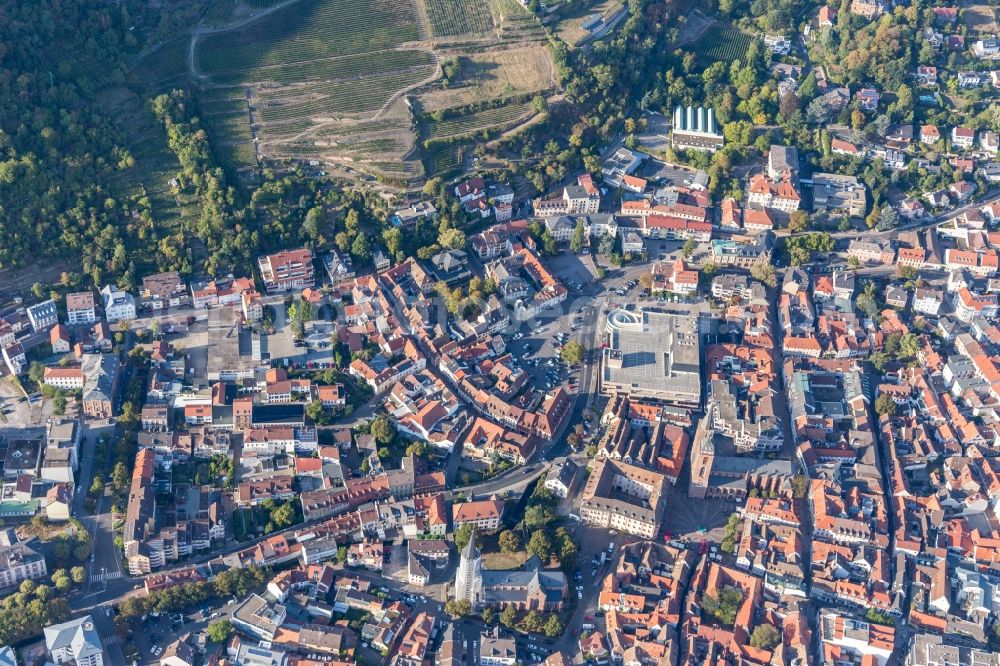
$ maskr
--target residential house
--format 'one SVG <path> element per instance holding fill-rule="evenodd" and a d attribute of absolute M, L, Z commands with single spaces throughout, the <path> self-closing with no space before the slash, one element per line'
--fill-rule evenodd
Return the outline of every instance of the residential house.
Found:
<path fill-rule="evenodd" d="M 100 635 L 91 616 L 86 615 L 63 623 L 50 625 L 43 630 L 46 648 L 53 664 L 72 664 L 76 666 L 104 666 L 104 653 Z"/>
<path fill-rule="evenodd" d="M 112 285 L 108 284 L 101 291 L 105 316 L 106 320 L 110 323 L 126 320 L 135 319 L 136 315 L 136 310 L 135 301 L 132 295 L 119 289 Z"/>
<path fill-rule="evenodd" d="M 924 85 L 936 85 L 938 80 L 938 75 L 937 68 L 933 66 L 919 66 L 916 73 L 916 77 L 919 84 Z"/>
<path fill-rule="evenodd" d="M 69 328 L 60 324 L 58 324 L 50 330 L 50 343 L 53 353 L 60 354 L 69 353 L 71 349 L 71 338 Z"/>
<path fill-rule="evenodd" d="M 920 142 L 926 144 L 933 144 L 938 142 L 941 138 L 940 132 L 936 126 L 932 125 L 923 125 L 920 129 Z"/>
<path fill-rule="evenodd" d="M 879 92 L 873 88 L 861 88 L 856 94 L 856 98 L 861 109 L 870 112 L 875 112 L 878 108 L 880 97 Z"/>
<path fill-rule="evenodd" d="M 0 532 L 0 590 L 10 591 L 16 588 L 25 580 L 39 580 L 48 576 L 45 556 L 40 542 L 36 536 L 27 541 L 19 541 L 12 528 Z"/>
<path fill-rule="evenodd" d="M 140 304 L 143 310 L 159 310 L 171 307 L 185 307 L 191 302 L 187 287 L 176 270 L 144 277 L 140 291 Z"/>
<path fill-rule="evenodd" d="M 396 210 L 394 214 L 390 217 L 390 221 L 394 226 L 410 228 L 415 226 L 420 220 L 433 220 L 437 214 L 437 210 L 431 201 L 422 201 L 405 208 Z"/>
<path fill-rule="evenodd" d="M 306 248 L 291 250 L 284 250 L 276 254 L 258 257 L 258 266 L 266 289 L 271 292 L 293 291 L 315 286 L 315 279 L 312 250 Z"/>
<path fill-rule="evenodd" d="M 6 366 L 11 374 L 17 376 L 23 374 L 27 368 L 28 362 L 25 352 L 20 343 L 14 342 L 14 343 L 3 346 L 0 352 Z"/>
<path fill-rule="evenodd" d="M 58 323 L 58 310 L 54 300 L 50 299 L 26 308 L 26 312 L 32 327 L 35 333 L 45 332 Z"/>
<path fill-rule="evenodd" d="M 490 532 L 495 531 L 499 528 L 504 506 L 503 500 L 492 498 L 491 499 L 465 502 L 453 505 L 452 512 L 453 529 L 456 530 L 466 524 L 471 524 L 481 532 Z"/>
<path fill-rule="evenodd" d="M 971 149 L 974 145 L 976 133 L 975 130 L 968 128 L 955 126 L 952 130 L 951 135 L 952 146 L 956 148 L 967 149 Z"/>
<path fill-rule="evenodd" d="M 71 325 L 84 324 L 94 324 L 97 320 L 96 308 L 94 294 L 92 291 L 70 293 L 66 295 L 67 324 Z"/>

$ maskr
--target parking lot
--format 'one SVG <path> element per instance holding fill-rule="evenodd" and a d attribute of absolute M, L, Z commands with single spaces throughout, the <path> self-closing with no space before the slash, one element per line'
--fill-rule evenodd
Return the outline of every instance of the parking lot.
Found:
<path fill-rule="evenodd" d="M 52 408 L 51 401 L 44 400 L 40 394 L 33 394 L 29 397 L 25 397 L 8 379 L 4 378 L 0 382 L 0 427 L 19 428 L 26 428 L 41 425 L 50 417 Z M 69 418 L 75 415 L 75 407 L 73 401 L 68 401 L 65 415 Z"/>
<path fill-rule="evenodd" d="M 579 377 L 578 366 L 570 367 L 561 360 L 560 353 L 563 345 L 571 340 L 576 340 L 580 332 L 581 315 L 577 312 L 564 315 L 555 320 L 534 319 L 526 322 L 518 332 L 514 334 L 508 342 L 508 350 L 520 366 L 528 372 L 535 387 L 548 390 L 566 382 L 570 384 L 569 389 L 574 390 Z"/>

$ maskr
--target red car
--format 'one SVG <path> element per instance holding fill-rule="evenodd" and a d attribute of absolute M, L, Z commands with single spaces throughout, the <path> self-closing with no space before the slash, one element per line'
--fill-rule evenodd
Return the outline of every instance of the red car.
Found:
<path fill-rule="evenodd" d="M 700 549 L 699 550 L 700 554 L 706 554 L 709 550 L 709 542 L 707 541 L 702 541 L 700 545 Z"/>

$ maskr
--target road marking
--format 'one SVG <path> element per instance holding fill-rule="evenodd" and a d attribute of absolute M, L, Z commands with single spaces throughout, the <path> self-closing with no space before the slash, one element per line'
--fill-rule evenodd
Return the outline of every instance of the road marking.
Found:
<path fill-rule="evenodd" d="M 99 573 L 91 576 L 91 580 L 94 582 L 98 582 L 116 580 L 124 578 L 123 572 L 119 572 Z"/>
<path fill-rule="evenodd" d="M 117 644 L 118 640 L 117 636 L 114 634 L 103 638 L 103 643 L 106 645 L 113 645 Z"/>

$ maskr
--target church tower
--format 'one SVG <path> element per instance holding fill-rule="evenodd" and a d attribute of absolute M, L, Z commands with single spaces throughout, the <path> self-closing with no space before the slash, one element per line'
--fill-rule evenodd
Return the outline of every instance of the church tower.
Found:
<path fill-rule="evenodd" d="M 459 565 L 456 573 L 455 586 L 455 599 L 460 600 L 467 600 L 472 604 L 473 608 L 477 607 L 482 586 L 482 566 L 481 553 L 476 544 L 476 531 L 473 530 L 467 545 L 462 551 Z"/>

